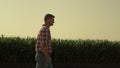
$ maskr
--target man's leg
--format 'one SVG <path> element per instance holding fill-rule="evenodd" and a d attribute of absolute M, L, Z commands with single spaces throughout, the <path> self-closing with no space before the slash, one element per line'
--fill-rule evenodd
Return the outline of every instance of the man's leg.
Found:
<path fill-rule="evenodd" d="M 42 63 L 36 62 L 36 64 L 35 68 L 47 68 L 47 65 L 44 63 Z"/>
<path fill-rule="evenodd" d="M 35 56 L 36 64 L 35 68 L 47 68 L 47 65 L 45 57 L 41 54 L 39 53 L 38 55 L 38 52 Z"/>
<path fill-rule="evenodd" d="M 52 61 L 50 57 L 48 63 L 48 68 L 53 68 Z"/>

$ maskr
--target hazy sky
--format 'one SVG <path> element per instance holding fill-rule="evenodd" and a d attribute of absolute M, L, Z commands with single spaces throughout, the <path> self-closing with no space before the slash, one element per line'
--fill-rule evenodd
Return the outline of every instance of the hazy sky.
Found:
<path fill-rule="evenodd" d="M 32 37 L 36 37 L 41 26 L 44 22 L 44 15 L 48 13 L 55 15 L 55 21 L 54 26 L 53 26 L 49 29 L 51 29 L 52 38 L 69 39 L 103 39 L 114 40 L 118 40 L 120 41 L 120 0 L 0 0 L 0 35 L 3 34 L 6 36 L 15 36 L 26 37 L 28 36 Z"/>

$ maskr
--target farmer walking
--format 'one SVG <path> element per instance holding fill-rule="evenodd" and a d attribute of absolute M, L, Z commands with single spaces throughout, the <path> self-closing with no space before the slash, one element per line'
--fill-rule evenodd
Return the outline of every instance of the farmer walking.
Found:
<path fill-rule="evenodd" d="M 52 63 L 51 57 L 50 57 L 52 50 L 51 43 L 51 39 L 50 26 L 53 26 L 55 16 L 51 14 L 46 14 L 44 18 L 44 24 L 43 24 L 41 29 L 38 34 L 35 48 L 36 53 L 35 58 L 36 64 L 35 68 L 53 68 Z"/>

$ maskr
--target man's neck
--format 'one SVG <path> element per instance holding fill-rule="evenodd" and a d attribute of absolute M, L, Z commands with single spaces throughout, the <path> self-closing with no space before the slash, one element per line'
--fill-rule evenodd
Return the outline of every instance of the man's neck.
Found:
<path fill-rule="evenodd" d="M 45 26 L 49 28 L 51 26 L 47 24 L 43 24 L 43 26 Z"/>

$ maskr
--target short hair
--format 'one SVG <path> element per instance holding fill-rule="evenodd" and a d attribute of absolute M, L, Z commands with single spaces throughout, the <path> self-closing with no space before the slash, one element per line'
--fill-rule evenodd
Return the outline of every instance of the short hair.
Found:
<path fill-rule="evenodd" d="M 51 14 L 46 14 L 44 18 L 44 22 L 45 21 L 50 18 L 52 17 L 55 18 L 55 16 Z"/>

